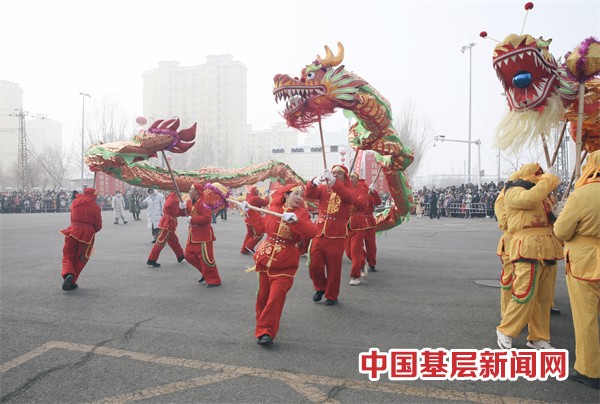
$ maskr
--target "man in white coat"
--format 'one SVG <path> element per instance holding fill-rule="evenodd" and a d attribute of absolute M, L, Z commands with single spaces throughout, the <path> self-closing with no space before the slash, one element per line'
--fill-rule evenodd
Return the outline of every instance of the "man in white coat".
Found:
<path fill-rule="evenodd" d="M 160 230 L 159 230 L 158 226 L 161 218 L 163 214 L 163 209 L 165 198 L 160 192 L 156 192 L 152 189 L 148 189 L 148 195 L 142 202 L 143 206 L 147 207 L 146 211 L 147 215 L 148 227 L 152 231 L 153 239 L 152 243 L 155 243 Z"/>
<path fill-rule="evenodd" d="M 121 192 L 117 190 L 112 200 L 112 202 L 114 213 L 114 224 L 119 224 L 119 218 L 121 218 L 124 224 L 129 223 L 125 219 L 123 214 L 125 209 L 125 202 Z"/>

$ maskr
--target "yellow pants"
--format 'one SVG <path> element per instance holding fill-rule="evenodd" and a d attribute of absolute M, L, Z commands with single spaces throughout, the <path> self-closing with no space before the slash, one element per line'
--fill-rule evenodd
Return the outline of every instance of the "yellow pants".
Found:
<path fill-rule="evenodd" d="M 501 254 L 502 270 L 500 278 L 501 286 L 500 306 L 501 312 L 501 318 L 503 317 L 509 302 L 512 297 L 511 289 L 513 277 L 513 265 L 508 254 Z"/>
<path fill-rule="evenodd" d="M 501 322 L 497 329 L 506 335 L 512 337 L 517 337 L 526 325 L 528 325 L 528 341 L 550 340 L 550 311 L 553 301 L 557 269 L 557 265 L 545 265 L 541 263 L 515 262 L 514 267 L 514 273 L 512 285 L 512 298 L 509 302 Z"/>
<path fill-rule="evenodd" d="M 576 352 L 576 358 L 574 368 L 580 373 L 591 378 L 600 378 L 600 347 L 599 324 L 598 316 L 600 313 L 600 281 L 586 281 L 577 279 L 571 276 L 570 271 L 566 277 L 566 281 L 569 295 L 575 332 Z"/>

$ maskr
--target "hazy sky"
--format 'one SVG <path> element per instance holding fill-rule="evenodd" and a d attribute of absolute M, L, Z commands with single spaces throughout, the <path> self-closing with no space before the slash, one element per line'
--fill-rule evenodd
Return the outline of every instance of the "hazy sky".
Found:
<path fill-rule="evenodd" d="M 482 140 L 482 167 L 489 173 L 496 173 L 496 150 L 492 148 L 493 133 L 507 106 L 501 94 L 502 88 L 492 68 L 492 53 L 495 42 L 481 39 L 478 34 L 485 29 L 490 37 L 501 40 L 510 33 L 520 33 L 525 15 L 524 1 L 219 1 L 165 1 L 101 0 L 53 1 L 3 0 L 0 4 L 0 79 L 19 83 L 24 92 L 24 108 L 33 113 L 45 113 L 50 118 L 64 122 L 65 138 L 77 137 L 81 123 L 81 91 L 92 94 L 91 102 L 108 95 L 119 101 L 133 118 L 142 114 L 142 72 L 157 68 L 157 61 L 178 60 L 182 66 L 204 64 L 206 55 L 230 54 L 248 67 L 248 123 L 261 130 L 283 120 L 271 94 L 274 74 L 281 73 L 295 75 L 319 53 L 323 55 L 323 44 L 335 49 L 338 40 L 345 46 L 344 66 L 370 83 L 391 103 L 392 111 L 398 114 L 410 98 L 420 115 L 429 119 L 437 132 L 453 139 L 468 139 L 469 53 L 461 54 L 461 46 L 476 42 L 472 52 L 472 139 Z M 553 39 L 550 50 L 557 58 L 575 47 L 588 36 L 600 36 L 600 0 L 576 1 L 534 1 L 535 7 L 528 15 L 524 33 Z M 420 173 L 462 172 L 467 153 L 467 144 L 443 143 L 429 149 Z M 323 122 L 324 130 L 336 131 L 348 125 L 339 112 Z M 473 145 L 472 166 L 477 167 L 477 148 Z"/>

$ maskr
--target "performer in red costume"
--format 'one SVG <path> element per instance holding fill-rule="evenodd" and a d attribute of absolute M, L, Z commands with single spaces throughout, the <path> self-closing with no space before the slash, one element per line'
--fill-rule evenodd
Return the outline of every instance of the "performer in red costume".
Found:
<path fill-rule="evenodd" d="M 87 263 L 92 252 L 95 239 L 95 234 L 102 229 L 102 220 L 100 207 L 96 203 L 96 194 L 94 188 L 85 188 L 83 194 L 76 195 L 71 207 L 71 225 L 67 228 L 59 232 L 66 236 L 63 249 L 62 270 L 61 274 L 64 280 L 62 287 L 64 291 L 72 290 L 78 287 L 76 283 L 81 272 Z"/>
<path fill-rule="evenodd" d="M 249 210 L 246 214 L 244 222 L 246 223 L 247 233 L 241 248 L 240 254 L 250 255 L 254 253 L 255 247 L 262 238 L 264 234 L 258 231 L 250 222 L 256 222 L 260 219 L 261 215 L 258 211 Z M 268 205 L 269 201 L 268 197 L 261 198 L 256 187 L 251 187 L 246 198 L 246 202 L 251 205 L 257 207 L 262 208 Z"/>
<path fill-rule="evenodd" d="M 203 186 L 200 184 L 194 184 L 190 190 L 190 195 L 191 199 L 187 201 L 187 207 L 189 228 L 187 241 L 184 256 L 187 261 L 200 271 L 202 277 L 199 282 L 206 281 L 208 287 L 215 287 L 221 285 L 221 281 L 214 256 L 213 243 L 216 239 L 211 225 L 212 217 L 212 211 L 203 202 Z"/>
<path fill-rule="evenodd" d="M 367 229 L 365 232 L 365 241 L 366 257 L 367 263 L 371 272 L 377 272 L 376 267 L 376 255 L 377 251 L 376 238 L 376 222 L 373 212 L 374 214 L 375 207 L 381 205 L 382 201 L 375 187 L 374 182 L 369 186 L 368 197 L 368 201 L 366 209 Z"/>
<path fill-rule="evenodd" d="M 271 215 L 262 216 L 250 216 L 251 223 L 259 232 L 268 234 L 266 238 L 259 246 L 254 256 L 255 268 L 259 275 L 259 288 L 256 304 L 256 323 L 255 334 L 258 344 L 265 345 L 270 345 L 277 334 L 281 316 L 287 292 L 291 289 L 298 266 L 301 251 L 299 245 L 305 245 L 317 232 L 317 227 L 311 222 L 309 213 L 303 206 L 303 188 L 295 184 L 291 184 L 277 190 L 274 194 L 269 209 L 274 212 L 283 214 L 282 218 Z M 247 201 L 242 206 L 247 213 Z"/>
<path fill-rule="evenodd" d="M 177 216 L 186 216 L 187 212 L 185 203 L 180 201 L 177 193 L 172 192 L 167 198 L 163 207 L 163 215 L 158 225 L 159 231 L 156 241 L 151 251 L 146 264 L 155 267 L 161 267 L 157 261 L 162 250 L 167 243 L 175 254 L 178 262 L 184 261 L 184 254 L 177 235 L 176 230 L 178 223 Z"/>
<path fill-rule="evenodd" d="M 366 209 L 369 197 L 367 188 L 364 184 L 364 181 L 360 182 L 358 173 L 352 172 L 350 176 L 350 180 L 352 185 L 354 201 L 350 209 L 350 218 L 348 223 L 349 231 L 349 236 L 346 243 L 346 255 L 352 261 L 350 285 L 359 285 L 361 276 L 363 278 L 367 276 L 367 272 L 365 268 L 366 256 L 364 248 L 365 238 L 365 232 L 368 227 L 366 216 Z"/>
<path fill-rule="evenodd" d="M 317 236 L 313 239 L 310 248 L 310 260 L 309 271 L 316 292 L 313 297 L 313 301 L 318 302 L 325 296 L 327 306 L 331 306 L 337 303 L 341 278 L 342 260 L 344 252 L 345 240 L 348 236 L 347 226 L 349 218 L 351 206 L 353 202 L 353 189 L 348 176 L 348 169 L 339 165 L 334 165 L 331 172 L 326 169 L 322 178 L 327 181 L 328 185 L 319 185 L 319 181 L 315 178 L 307 183 L 307 187 L 305 191 L 305 198 L 318 200 L 319 214 L 316 223 L 318 230 Z"/>

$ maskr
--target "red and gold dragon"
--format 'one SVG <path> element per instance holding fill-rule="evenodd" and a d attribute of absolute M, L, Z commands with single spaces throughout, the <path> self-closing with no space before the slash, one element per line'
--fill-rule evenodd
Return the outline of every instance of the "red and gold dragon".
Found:
<path fill-rule="evenodd" d="M 580 84 L 585 86 L 585 114 L 583 126 L 584 149 L 590 152 L 600 148 L 600 115 L 599 110 L 600 90 L 600 81 L 597 76 L 599 46 L 595 38 L 588 38 L 578 49 L 585 48 L 583 53 L 572 52 L 568 54 L 565 62 L 560 66 L 549 50 L 551 39 L 536 38 L 527 34 L 518 35 L 511 34 L 495 46 L 493 56 L 493 66 L 503 87 L 509 110 L 498 126 L 496 133 L 497 144 L 500 148 L 516 151 L 532 142 L 540 135 L 547 136 L 564 121 L 571 123 L 571 132 L 573 136 L 576 131 L 578 103 L 577 95 Z M 589 74 L 584 80 L 580 80 L 572 74 L 577 68 Z M 526 11 L 533 9 L 533 3 L 529 2 L 525 6 Z M 480 35 L 485 38 L 488 34 L 484 31 Z M 576 74 L 581 77 L 582 72 Z"/>
<path fill-rule="evenodd" d="M 180 122 L 178 118 L 166 120 L 157 120 L 147 129 L 142 131 L 131 140 L 100 144 L 91 146 L 85 153 L 85 161 L 92 172 L 101 171 L 134 186 L 167 190 L 176 190 L 168 169 L 149 164 L 148 158 L 157 157 L 157 153 L 167 150 L 174 153 L 183 153 L 193 146 L 196 133 L 196 124 L 187 129 L 179 130 Z M 303 179 L 299 176 L 286 164 L 275 161 L 270 161 L 253 165 L 240 169 L 233 169 L 209 167 L 191 171 L 177 170 L 172 170 L 174 178 L 180 191 L 187 192 L 194 183 L 213 183 L 217 182 L 229 188 L 235 188 L 245 185 L 251 185 L 263 180 L 268 179 L 289 183 L 304 183 Z"/>
<path fill-rule="evenodd" d="M 381 166 L 394 203 L 391 207 L 377 216 L 377 231 L 383 231 L 398 225 L 408 216 L 413 202 L 412 192 L 407 179 L 403 171 L 411 164 L 414 158 L 412 150 L 401 142 L 393 126 L 391 108 L 389 102 L 363 79 L 348 70 L 341 64 L 344 56 L 344 48 L 338 41 L 338 52 L 335 56 L 328 46 L 325 46 L 326 54 L 324 58 L 317 55 L 316 60 L 302 69 L 300 79 L 283 74 L 277 74 L 274 78 L 273 94 L 276 101 L 285 100 L 286 106 L 282 114 L 288 125 L 303 131 L 313 124 L 319 122 L 321 118 L 333 113 L 336 108 L 343 108 L 346 117 L 353 117 L 357 122 L 350 128 L 348 136 L 350 145 L 356 150 L 371 150 L 376 152 L 377 161 Z"/>

